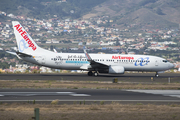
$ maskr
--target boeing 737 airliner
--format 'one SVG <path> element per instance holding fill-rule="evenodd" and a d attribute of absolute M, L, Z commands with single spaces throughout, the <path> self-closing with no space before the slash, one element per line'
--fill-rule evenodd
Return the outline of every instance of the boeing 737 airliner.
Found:
<path fill-rule="evenodd" d="M 143 71 L 156 72 L 156 76 L 158 77 L 158 72 L 160 71 L 164 71 L 170 69 L 174 67 L 174 65 L 166 60 L 166 59 L 154 56 L 146 55 L 135 55 L 107 54 L 88 54 L 84 48 L 84 53 L 58 53 L 50 51 L 49 51 L 38 46 L 18 21 L 12 21 L 13 28 L 17 43 L 18 49 L 17 53 L 13 52 L 7 52 L 16 55 L 18 58 L 23 60 L 37 65 L 44 66 L 57 69 L 74 70 L 82 70 L 89 71 L 88 74 L 90 76 L 95 75 L 93 76 L 98 76 L 98 73 L 122 74 L 126 71 Z"/>

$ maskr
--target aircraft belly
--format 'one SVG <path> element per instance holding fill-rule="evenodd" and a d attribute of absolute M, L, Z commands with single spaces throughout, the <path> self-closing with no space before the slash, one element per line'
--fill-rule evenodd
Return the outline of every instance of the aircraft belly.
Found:
<path fill-rule="evenodd" d="M 62 69 L 73 70 L 79 70 L 80 68 L 80 66 L 67 65 L 61 65 L 58 67 Z"/>
<path fill-rule="evenodd" d="M 29 57 L 21 57 L 23 60 L 34 64 L 41 65 L 41 64 L 34 59 L 35 58 Z"/>
<path fill-rule="evenodd" d="M 125 71 L 152 71 L 155 70 L 151 67 L 147 66 L 127 66 L 129 67 L 125 67 Z"/>

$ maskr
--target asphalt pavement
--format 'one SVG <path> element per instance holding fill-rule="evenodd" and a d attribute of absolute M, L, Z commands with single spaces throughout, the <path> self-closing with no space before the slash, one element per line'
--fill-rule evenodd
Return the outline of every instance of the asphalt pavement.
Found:
<path fill-rule="evenodd" d="M 160 91 L 154 90 L 116 90 L 96 89 L 0 89 L 0 101 L 3 102 L 26 102 L 35 100 L 37 102 L 50 102 L 57 99 L 61 102 L 64 103 L 68 102 L 72 103 L 75 101 L 80 102 L 78 101 L 94 102 L 98 102 L 102 101 L 107 102 L 115 102 L 128 103 L 132 102 L 139 103 L 155 103 L 159 104 L 166 103 L 175 103 L 180 104 L 180 90 L 158 90 Z"/>
<path fill-rule="evenodd" d="M 77 81 L 111 81 L 115 78 L 118 78 L 119 81 L 130 82 L 152 82 L 152 80 L 156 82 L 168 82 L 168 80 L 171 80 L 171 82 L 180 82 L 180 74 L 178 73 L 163 73 L 159 74 L 159 78 L 155 77 L 155 73 L 132 73 L 118 74 L 120 75 L 114 74 L 98 74 L 100 75 L 96 77 L 94 76 L 87 76 L 87 74 L 85 73 L 61 73 L 57 74 L 0 74 L 0 80 L 60 80 Z"/>
<path fill-rule="evenodd" d="M 180 104 L 180 90 L 121 90 L 115 89 L 117 90 L 109 89 L 111 90 L 101 89 L 0 89 L 0 102 L 26 102 L 36 100 L 36 102 L 45 102 L 49 103 L 53 100 L 58 99 L 60 103 L 72 103 L 81 101 L 85 101 L 91 103 L 99 102 L 100 101 L 104 101 L 107 103 L 111 103 L 112 101 L 116 102 L 125 103 L 146 103 L 167 104 L 172 103 Z M 83 73 L 72 73 L 74 74 L 68 73 L 62 73 L 58 74 L 0 74 L 0 80 L 57 80 L 80 81 L 113 81 L 111 80 L 117 77 L 119 81 L 134 82 L 152 82 L 152 78 L 154 83 L 155 82 L 168 82 L 168 80 L 171 80 L 171 82 L 180 82 L 180 74 L 176 73 L 163 73 L 159 74 L 159 77 L 154 77 L 155 73 L 127 73 L 122 75 L 118 75 L 100 74 L 100 75 L 96 77 L 92 76 L 87 76 L 87 74 Z"/>

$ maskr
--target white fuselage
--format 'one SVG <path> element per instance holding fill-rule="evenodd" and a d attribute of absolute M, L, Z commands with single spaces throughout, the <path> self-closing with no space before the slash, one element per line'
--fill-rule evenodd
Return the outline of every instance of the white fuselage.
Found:
<path fill-rule="evenodd" d="M 132 55 L 110 54 L 88 54 L 86 50 L 87 49 L 84 49 L 84 53 L 58 53 L 46 50 L 38 46 L 35 42 L 30 36 L 27 32 L 18 21 L 12 21 L 12 24 L 14 31 L 18 48 L 18 50 L 16 53 L 8 52 L 15 55 L 19 58 L 24 60 L 35 64 L 52 68 L 60 69 L 73 70 L 84 70 L 89 71 L 88 74 L 90 76 L 94 74 L 96 76 L 100 73 L 113 73 L 122 74 L 126 71 L 155 71 L 157 77 L 157 72 L 160 71 L 164 71 L 173 68 L 174 66 L 173 64 L 168 62 L 165 59 L 158 57 L 146 55 Z"/>
<path fill-rule="evenodd" d="M 109 66 L 123 66 L 126 72 L 127 71 L 156 71 L 154 72 L 160 71 L 164 71 L 174 67 L 174 66 L 172 63 L 165 61 L 165 59 L 159 57 L 147 55 L 134 55 L 112 54 L 89 54 L 93 60 L 99 63 L 105 64 Z M 84 53 L 57 53 L 46 50 L 43 49 L 43 52 L 38 52 L 38 54 L 34 54 L 33 57 L 22 57 L 23 60 L 39 65 L 40 65 L 52 68 L 70 70 L 86 70 L 81 67 L 83 66 L 87 66 L 90 64 L 87 60 Z"/>

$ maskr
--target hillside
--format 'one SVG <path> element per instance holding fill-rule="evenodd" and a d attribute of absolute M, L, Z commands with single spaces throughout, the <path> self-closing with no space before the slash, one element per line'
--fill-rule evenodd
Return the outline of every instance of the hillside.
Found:
<path fill-rule="evenodd" d="M 106 26 L 114 25 L 119 28 L 125 28 L 130 27 L 131 29 L 146 28 L 164 28 L 177 27 L 180 22 L 180 0 L 29 0 L 31 1 L 23 0 L 3 0 L 0 4 L 0 11 L 4 11 L 8 14 L 12 13 L 16 15 L 21 15 L 39 19 L 48 19 L 53 17 L 64 18 L 70 18 L 77 19 L 81 18 L 86 19 L 97 16 L 109 16 L 114 22 Z M 6 18 L 0 15 L 0 21 L 6 20 Z"/>
<path fill-rule="evenodd" d="M 54 15 L 55 15 L 60 18 L 65 17 L 78 18 L 92 10 L 92 8 L 106 1 L 108 0 L 105 0 L 83 0 L 12 0 L 2 0 L 0 4 L 0 11 L 3 11 L 7 13 L 8 14 L 12 13 L 16 15 L 20 15 L 29 16 L 35 18 L 47 18 L 54 17 Z"/>
<path fill-rule="evenodd" d="M 155 28 L 164 27 L 177 27 L 180 22 L 180 0 L 133 0 L 111 0 L 104 2 L 104 3 L 93 8 L 93 10 L 88 14 L 95 16 L 104 16 L 108 15 L 109 16 L 113 19 L 115 24 L 120 27 L 126 27 L 129 25 L 146 26 Z M 86 15 L 86 19 L 87 17 L 89 15 Z"/>

